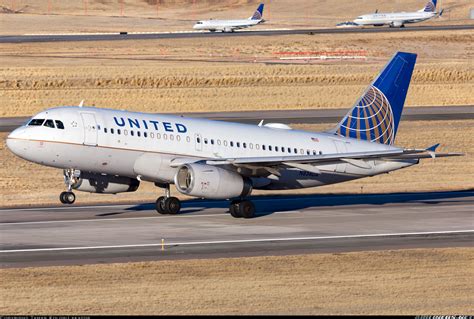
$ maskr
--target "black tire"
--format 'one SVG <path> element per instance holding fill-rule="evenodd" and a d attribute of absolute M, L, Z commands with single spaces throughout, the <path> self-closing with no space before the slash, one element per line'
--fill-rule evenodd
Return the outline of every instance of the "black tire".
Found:
<path fill-rule="evenodd" d="M 162 196 L 158 198 L 156 202 L 156 207 L 155 205 L 156 211 L 160 214 L 166 214 L 168 213 L 165 208 L 165 203 L 166 197 Z"/>
<path fill-rule="evenodd" d="M 62 192 L 60 196 L 60 199 L 63 204 L 72 204 L 74 203 L 76 198 L 74 193 L 72 192 Z"/>
<path fill-rule="evenodd" d="M 59 197 L 61 203 L 63 204 L 67 204 L 66 200 L 65 199 L 65 194 L 68 192 L 62 192 Z"/>
<path fill-rule="evenodd" d="M 239 207 L 239 203 L 238 203 L 234 201 L 230 204 L 229 211 L 232 217 L 237 218 L 241 218 L 242 216 L 240 214 Z"/>
<path fill-rule="evenodd" d="M 240 215 L 244 218 L 253 218 L 255 215 L 255 208 L 254 204 L 251 201 L 245 200 L 239 204 L 239 211 Z"/>
<path fill-rule="evenodd" d="M 181 206 L 180 200 L 178 198 L 174 197 L 171 197 L 165 200 L 165 210 L 166 210 L 168 214 L 178 214 L 180 210 Z"/>

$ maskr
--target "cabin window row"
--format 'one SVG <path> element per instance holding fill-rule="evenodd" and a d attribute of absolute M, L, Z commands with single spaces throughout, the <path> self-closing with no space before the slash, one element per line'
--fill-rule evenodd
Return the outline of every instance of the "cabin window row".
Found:
<path fill-rule="evenodd" d="M 254 145 L 256 150 L 260 150 L 260 147 L 264 151 L 269 150 L 267 151 L 272 151 L 292 154 L 298 154 L 298 148 L 293 148 L 281 146 L 276 146 L 261 144 L 263 145 L 243 142 L 238 142 L 223 140 L 225 141 L 217 140 L 197 137 L 195 142 L 200 143 L 214 145 L 216 144 L 220 146 L 221 144 L 226 147 L 228 146 L 232 147 L 241 148 L 239 147 L 245 148 L 254 149 Z M 300 149 L 300 154 L 303 155 L 306 153 L 306 155 L 321 155 L 322 153 L 321 151 L 311 150 L 307 149 L 306 152 L 304 149 Z"/>

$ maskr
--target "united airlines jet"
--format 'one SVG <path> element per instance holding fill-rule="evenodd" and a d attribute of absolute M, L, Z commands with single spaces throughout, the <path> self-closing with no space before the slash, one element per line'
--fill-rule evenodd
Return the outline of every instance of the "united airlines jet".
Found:
<path fill-rule="evenodd" d="M 236 30 L 249 27 L 265 22 L 263 18 L 263 13 L 264 5 L 262 2 L 252 16 L 247 19 L 233 20 L 206 20 L 198 21 L 193 27 L 194 29 L 199 30 L 208 30 L 212 32 L 218 31 L 225 32 L 233 32 Z"/>
<path fill-rule="evenodd" d="M 424 8 L 415 12 L 384 13 L 377 13 L 363 15 L 356 18 L 356 19 L 352 21 L 358 25 L 368 25 L 379 26 L 388 25 L 391 27 L 404 27 L 406 24 L 419 22 L 427 20 L 437 16 L 442 16 L 443 10 L 438 13 L 436 10 L 437 0 L 429 0 L 429 1 Z"/>
<path fill-rule="evenodd" d="M 156 210 L 162 214 L 177 214 L 182 204 L 178 198 L 170 196 L 170 184 L 174 184 L 178 192 L 191 196 L 209 199 L 231 199 L 230 212 L 232 216 L 248 218 L 255 216 L 254 204 L 246 198 L 254 190 L 285 190 L 321 186 L 386 173 L 418 164 L 420 159 L 461 155 L 457 153 L 435 153 L 437 145 L 422 149 L 406 149 L 394 145 L 405 100 L 416 59 L 416 54 L 397 52 L 340 122 L 331 130 L 319 133 L 295 130 L 284 124 L 274 123 L 251 125 L 160 114 L 150 114 L 89 107 L 67 106 L 48 109 L 36 115 L 25 125 L 16 129 L 7 138 L 7 146 L 17 156 L 39 164 L 63 169 L 67 191 L 60 194 L 60 202 L 71 205 L 75 200 L 74 190 L 98 193 L 134 192 L 142 182 L 152 182 L 164 190 L 164 195 L 156 200 Z"/>

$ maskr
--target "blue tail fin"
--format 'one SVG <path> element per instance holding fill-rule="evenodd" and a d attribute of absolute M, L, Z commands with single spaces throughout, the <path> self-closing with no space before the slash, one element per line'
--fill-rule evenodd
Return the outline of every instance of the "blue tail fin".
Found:
<path fill-rule="evenodd" d="M 436 10 L 437 0 L 430 0 L 422 10 L 424 12 L 435 12 Z"/>
<path fill-rule="evenodd" d="M 261 20 L 263 16 L 263 13 L 264 5 L 262 2 L 254 13 L 249 19 L 252 20 Z"/>
<path fill-rule="evenodd" d="M 415 63 L 417 55 L 412 53 L 397 52 L 388 63 L 376 79 L 368 87 L 353 107 L 338 125 L 335 130 L 335 134 L 345 137 L 392 145 L 394 142 Z"/>

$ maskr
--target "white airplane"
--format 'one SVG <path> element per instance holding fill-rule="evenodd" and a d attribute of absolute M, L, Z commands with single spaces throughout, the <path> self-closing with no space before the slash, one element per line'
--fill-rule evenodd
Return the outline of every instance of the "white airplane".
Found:
<path fill-rule="evenodd" d="M 436 10 L 437 0 L 430 0 L 423 9 L 413 12 L 384 13 L 380 13 L 376 12 L 372 14 L 368 14 L 357 17 L 353 22 L 359 25 L 368 25 L 379 26 L 388 25 L 391 27 L 405 27 L 405 24 L 419 22 L 423 21 L 428 20 L 434 17 L 441 16 L 443 12 L 443 9 L 438 13 Z"/>
<path fill-rule="evenodd" d="M 134 192 L 142 181 L 153 182 L 157 186 L 165 189 L 165 195 L 156 200 L 156 210 L 162 214 L 177 214 L 181 206 L 179 199 L 170 196 L 170 184 L 174 184 L 181 194 L 208 199 L 231 199 L 230 212 L 233 217 L 254 217 L 255 209 L 251 201 L 245 199 L 254 189 L 271 190 L 295 189 L 327 185 L 385 173 L 418 164 L 420 159 L 462 155 L 457 153 L 434 153 L 438 144 L 425 149 L 406 149 L 393 146 L 416 59 L 416 54 L 397 52 L 336 127 L 330 131 L 317 133 L 292 129 L 284 124 L 274 123 L 251 125 L 160 114 L 151 114 L 77 106 L 67 106 L 48 109 L 36 115 L 25 125 L 14 130 L 7 138 L 7 147 L 19 157 L 43 165 L 63 169 L 67 191 L 60 194 L 60 202 L 71 205 L 76 199 L 72 190 L 100 193 Z"/>
<path fill-rule="evenodd" d="M 212 32 L 218 31 L 225 32 L 233 32 L 236 30 L 253 26 L 265 22 L 263 18 L 263 13 L 264 5 L 262 2 L 252 16 L 247 19 L 231 20 L 206 20 L 198 21 L 193 27 L 193 29 L 200 30 L 208 30 Z"/>

